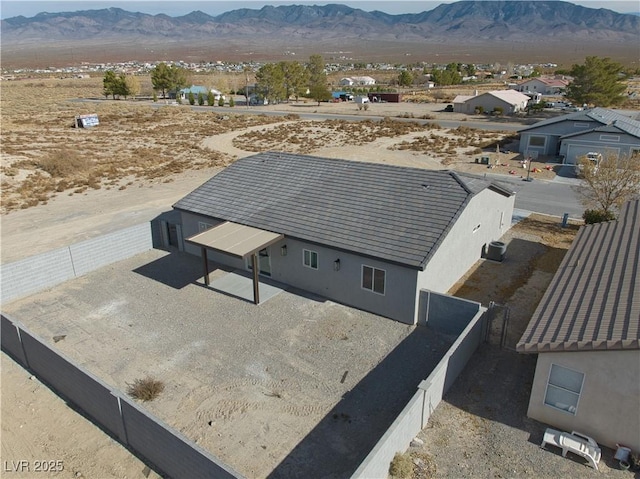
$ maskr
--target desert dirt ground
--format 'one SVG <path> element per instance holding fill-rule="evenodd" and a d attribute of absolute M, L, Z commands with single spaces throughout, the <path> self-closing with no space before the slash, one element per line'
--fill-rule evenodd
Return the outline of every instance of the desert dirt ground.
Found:
<path fill-rule="evenodd" d="M 171 204 L 235 159 L 261 150 L 276 149 L 325 156 L 427 168 L 450 168 L 462 171 L 483 172 L 488 168 L 473 161 L 480 153 L 490 155 L 494 172 L 519 174 L 519 157 L 512 153 L 496 153 L 496 144 L 508 136 L 506 132 L 489 133 L 463 128 L 451 130 L 392 121 L 394 117 L 440 116 L 443 104 L 378 104 L 366 112 L 357 112 L 353 104 L 326 104 L 320 108 L 364 116 L 384 113 L 389 118 L 382 122 L 300 121 L 295 112 L 304 109 L 321 110 L 315 105 L 288 105 L 290 116 L 237 115 L 212 111 L 194 112 L 189 107 L 168 105 L 158 109 L 142 102 L 77 103 L 71 99 L 100 97 L 100 82 L 93 79 L 53 79 L 4 83 L 0 106 L 2 110 L 2 134 L 0 176 L 2 184 L 2 262 L 8 262 L 151 219 L 170 208 Z M 512 229 L 508 256 L 514 260 L 503 263 L 501 271 L 484 262 L 475 269 L 456 294 L 483 302 L 491 300 L 510 304 L 512 318 L 509 341 L 513 343 L 549 281 L 575 229 L 559 230 L 556 219 L 538 219 L 533 223 L 526 221 Z M 46 399 L 47 388 L 30 391 L 31 382 L 2 360 L 2 407 L 3 457 L 9 450 L 14 457 L 36 459 L 53 450 L 57 431 L 66 437 L 75 437 L 77 426 L 73 421 L 54 421 L 53 416 L 37 418 L 39 428 L 49 431 L 50 441 L 33 442 L 34 432 L 21 433 L 20 428 L 31 417 L 19 414 L 22 399 L 32 393 L 35 401 L 55 410 L 66 409 L 64 403 Z M 465 414 L 477 422 L 473 408 L 444 401 L 427 435 L 430 439 L 434 430 L 447 437 L 447 446 L 426 440 L 424 452 L 439 472 L 435 477 L 458 477 L 459 469 L 447 470 L 456 446 L 462 444 L 469 457 L 454 456 L 473 472 L 478 471 L 483 439 L 482 430 L 456 426 L 456 415 Z M 86 130 L 70 128 L 74 115 L 98 112 L 101 126 Z M 106 471 L 112 466 L 112 456 L 78 452 L 76 457 L 80 464 L 95 462 Z M 479 352 L 498 361 L 513 361 L 512 353 L 492 350 L 491 354 Z M 143 477 L 145 466 L 134 461 L 126 477 Z M 83 439 L 82 444 L 99 444 L 106 436 L 95 428 L 95 437 Z M 582 474 L 582 465 L 566 460 L 573 476 Z M 552 178 L 554 173 L 540 164 L 539 178 Z M 521 267 L 504 272 L 517 257 Z M 482 273 L 501 281 L 475 280 Z M 497 469 L 503 478 L 511 476 L 509 469 Z M 494 448 L 505 447 L 510 453 L 516 453 L 497 441 Z M 500 424 L 500 417 L 482 419 Z M 82 472 L 87 477 L 109 477 Z M 10 449 L 5 449 L 5 439 L 9 440 Z"/>

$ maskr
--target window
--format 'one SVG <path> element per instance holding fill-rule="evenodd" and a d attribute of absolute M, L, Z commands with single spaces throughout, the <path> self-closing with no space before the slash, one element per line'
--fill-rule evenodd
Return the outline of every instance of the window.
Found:
<path fill-rule="evenodd" d="M 584 374 L 552 363 L 546 391 L 544 404 L 567 412 L 575 416 L 577 409 L 584 378 Z"/>
<path fill-rule="evenodd" d="M 318 269 L 318 253 L 310 250 L 303 249 L 303 262 L 304 266 L 313 269 Z"/>
<path fill-rule="evenodd" d="M 364 265 L 362 267 L 362 288 L 380 294 L 385 295 L 385 289 L 386 271 L 381 269 L 380 269 Z"/>
<path fill-rule="evenodd" d="M 601 134 L 600 137 L 600 141 L 617 142 L 621 141 L 620 140 L 620 136 L 618 135 L 613 135 Z"/>
<path fill-rule="evenodd" d="M 198 228 L 199 232 L 202 232 L 212 228 L 212 225 L 208 223 L 204 222 L 198 222 Z"/>
<path fill-rule="evenodd" d="M 546 142 L 546 137 L 542 136 L 531 136 L 529 139 L 529 146 L 534 147 L 544 147 Z"/>
<path fill-rule="evenodd" d="M 574 122 L 573 127 L 576 128 L 587 128 L 591 125 L 589 123 L 583 122 Z"/>

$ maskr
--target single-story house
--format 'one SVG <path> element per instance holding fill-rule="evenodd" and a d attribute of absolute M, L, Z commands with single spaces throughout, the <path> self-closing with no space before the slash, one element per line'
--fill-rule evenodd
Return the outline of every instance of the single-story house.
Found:
<path fill-rule="evenodd" d="M 257 272 L 272 279 L 354 307 L 410 324 L 417 324 L 421 289 L 445 292 L 477 261 L 489 243 L 500 238 L 510 227 L 515 197 L 511 190 L 494 182 L 445 171 L 437 171 L 276 152 L 267 152 L 240 159 L 176 203 L 173 208 L 181 213 L 181 228 L 186 251 L 234 268 L 254 271 L 254 288 L 258 288 L 259 278 Z"/>
<path fill-rule="evenodd" d="M 342 78 L 339 82 L 339 86 L 370 86 L 375 85 L 376 82 L 374 78 L 367 76 L 359 76 L 355 77 L 348 77 Z"/>
<path fill-rule="evenodd" d="M 539 93 L 543 95 L 559 95 L 563 93 L 570 82 L 570 81 L 564 78 L 542 77 L 529 79 L 514 86 L 513 88 L 517 91 L 525 93 Z"/>
<path fill-rule="evenodd" d="M 598 152 L 604 156 L 608 153 L 619 155 L 630 156 L 640 151 L 640 121 L 634 118 L 617 111 L 603 108 L 594 108 L 564 115 L 544 120 L 520 130 L 520 141 L 519 152 L 525 155 L 536 154 L 540 156 L 555 156 L 562 155 L 564 164 L 576 164 L 579 157 L 589 152 Z"/>
<path fill-rule="evenodd" d="M 619 444 L 640 452 L 640 199 L 625 204 L 617 220 L 582 227 L 556 273 L 517 346 L 518 352 L 538 355 L 527 413 L 529 417 L 566 431 L 577 430 L 612 448 Z"/>
<path fill-rule="evenodd" d="M 209 92 L 213 93 L 215 100 L 218 101 L 222 97 L 222 93 L 215 89 L 209 89 L 203 86 L 192 85 L 190 87 L 179 90 L 179 95 L 180 99 L 184 100 L 188 100 L 190 92 L 192 93 L 197 102 L 197 100 L 199 95 L 202 95 L 206 102 Z"/>
<path fill-rule="evenodd" d="M 528 104 L 530 100 L 528 96 L 514 90 L 496 90 L 470 96 L 466 95 L 461 95 L 455 98 L 453 103 L 455 112 L 473 114 L 480 107 L 484 113 L 489 113 L 493 111 L 497 108 L 501 108 L 504 114 L 512 114 L 526 110 Z"/>

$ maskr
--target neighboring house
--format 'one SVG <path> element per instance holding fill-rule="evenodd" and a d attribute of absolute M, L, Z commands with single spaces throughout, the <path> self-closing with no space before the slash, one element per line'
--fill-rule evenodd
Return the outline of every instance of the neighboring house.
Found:
<path fill-rule="evenodd" d="M 538 354 L 528 410 L 528 417 L 567 431 L 576 430 L 593 437 L 600 443 L 612 448 L 619 444 L 640 451 L 640 199 L 624 204 L 618 220 L 582 227 L 556 273 L 517 346 L 518 352 Z"/>
<path fill-rule="evenodd" d="M 375 79 L 371 77 L 367 76 L 359 76 L 357 77 L 349 77 L 343 78 L 339 81 L 339 85 L 344 86 L 371 86 L 376 84 Z"/>
<path fill-rule="evenodd" d="M 473 114 L 477 109 L 481 108 L 483 112 L 488 113 L 492 112 L 497 108 L 501 108 L 504 114 L 512 114 L 526 110 L 528 104 L 530 99 L 528 96 L 514 90 L 497 90 L 471 96 L 459 96 L 454 99 L 454 112 Z"/>
<path fill-rule="evenodd" d="M 549 96 L 560 95 L 565 91 L 570 81 L 563 78 L 562 79 L 545 77 L 539 77 L 537 78 L 529 79 L 514 86 L 514 90 L 525 93 L 538 93 Z"/>
<path fill-rule="evenodd" d="M 221 92 L 215 89 L 209 89 L 203 86 L 192 85 L 191 87 L 179 90 L 179 97 L 183 100 L 188 100 L 190 92 L 192 93 L 197 103 L 198 96 L 202 95 L 206 102 L 209 92 L 213 93 L 216 101 L 217 101 L 221 98 L 222 94 Z"/>
<path fill-rule="evenodd" d="M 174 209 L 181 212 L 182 229 L 187 251 L 233 268 L 247 270 L 257 264 L 262 275 L 345 304 L 410 324 L 417 324 L 421 289 L 445 292 L 479 259 L 487 244 L 500 238 L 509 228 L 515 199 L 511 190 L 492 182 L 455 173 L 274 152 L 268 152 L 240 159 L 175 204 Z"/>
<path fill-rule="evenodd" d="M 545 156 L 554 156 L 563 155 L 563 163 L 570 164 L 576 164 L 580 156 L 592 151 L 599 152 L 604 156 L 608 153 L 627 156 L 635 154 L 640 150 L 640 121 L 613 110 L 601 108 L 594 108 L 544 120 L 520 130 L 520 141 L 519 152 L 525 155 L 535 154 Z"/>

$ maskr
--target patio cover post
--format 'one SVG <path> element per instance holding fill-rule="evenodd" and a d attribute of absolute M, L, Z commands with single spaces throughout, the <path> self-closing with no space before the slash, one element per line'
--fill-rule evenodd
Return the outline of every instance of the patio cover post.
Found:
<path fill-rule="evenodd" d="M 258 253 L 254 252 L 252 255 L 253 280 L 254 304 L 259 304 L 259 278 Z"/>
<path fill-rule="evenodd" d="M 207 249 L 204 247 L 201 248 L 203 260 L 204 274 L 204 281 L 206 286 L 209 286 L 210 282 L 209 277 L 208 262 L 207 253 Z"/>

